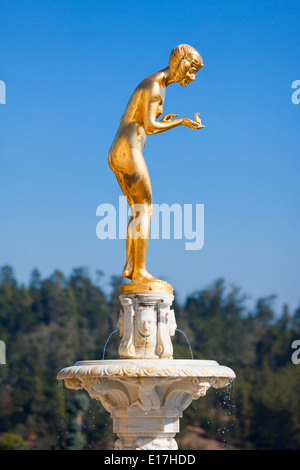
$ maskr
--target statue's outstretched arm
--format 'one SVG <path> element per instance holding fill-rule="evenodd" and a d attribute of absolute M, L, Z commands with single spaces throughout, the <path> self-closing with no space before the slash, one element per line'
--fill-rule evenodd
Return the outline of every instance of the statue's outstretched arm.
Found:
<path fill-rule="evenodd" d="M 154 96 L 147 90 L 144 95 L 144 105 L 143 114 L 144 128 L 147 135 L 155 134 L 163 132 L 178 126 L 183 123 L 183 119 L 170 119 L 158 121 L 157 122 L 156 117 L 158 112 L 160 96 Z"/>
<path fill-rule="evenodd" d="M 151 93 L 151 90 L 145 90 L 144 95 L 143 115 L 144 127 L 146 134 L 149 135 L 160 133 L 181 125 L 185 125 L 192 129 L 199 129 L 205 126 L 198 123 L 187 118 L 172 119 L 178 116 L 174 114 L 166 115 L 161 121 L 157 121 L 156 118 L 158 112 L 160 97 L 160 95 L 158 94 Z"/>

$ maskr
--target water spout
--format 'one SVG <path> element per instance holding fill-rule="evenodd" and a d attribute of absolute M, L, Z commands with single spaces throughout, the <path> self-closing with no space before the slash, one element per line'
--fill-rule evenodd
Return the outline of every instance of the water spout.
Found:
<path fill-rule="evenodd" d="M 114 330 L 109 336 L 105 344 L 103 350 L 102 359 L 103 361 L 105 356 L 106 350 L 106 348 L 109 341 L 112 335 L 119 331 L 118 329 L 116 330 Z"/>
<path fill-rule="evenodd" d="M 186 334 L 181 330 L 180 329 L 176 329 L 176 331 L 177 331 L 184 335 L 189 347 L 191 356 L 191 359 L 194 359 L 192 351 L 191 345 L 188 339 Z"/>

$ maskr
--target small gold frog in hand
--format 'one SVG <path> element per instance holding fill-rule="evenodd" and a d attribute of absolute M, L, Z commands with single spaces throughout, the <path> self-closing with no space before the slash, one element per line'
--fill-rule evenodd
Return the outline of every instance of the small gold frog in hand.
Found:
<path fill-rule="evenodd" d="M 195 119 L 195 120 L 197 123 L 198 125 L 199 123 L 199 127 L 201 126 L 202 128 L 205 127 L 202 123 L 200 117 L 199 119 L 200 113 L 194 113 Z"/>

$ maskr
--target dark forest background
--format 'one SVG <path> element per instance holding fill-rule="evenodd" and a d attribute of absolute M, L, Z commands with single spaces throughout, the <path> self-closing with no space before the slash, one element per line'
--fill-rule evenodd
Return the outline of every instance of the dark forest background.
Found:
<path fill-rule="evenodd" d="M 111 278 L 112 294 L 105 294 L 101 282 L 101 272 L 97 273 L 97 280 L 93 281 L 85 268 L 75 268 L 68 277 L 58 270 L 44 280 L 36 269 L 32 271 L 30 282 L 26 286 L 17 282 L 11 266 L 3 266 L 0 270 L 0 339 L 6 343 L 6 364 L 0 365 L 0 449 L 112 449 L 114 438 L 111 419 L 100 403 L 90 399 L 85 392 L 68 391 L 56 381 L 56 374 L 64 367 L 72 365 L 78 360 L 101 359 L 104 345 L 112 332 L 116 330 L 120 306 L 118 296 L 121 278 Z M 233 384 L 222 390 L 210 389 L 205 397 L 193 402 L 185 412 L 181 424 L 181 432 L 175 438 L 183 449 L 188 429 L 200 430 L 206 439 L 215 440 L 220 449 L 300 449 L 300 366 L 292 362 L 292 342 L 300 339 L 300 307 L 292 313 L 285 304 L 280 312 L 275 312 L 273 307 L 274 295 L 259 299 L 253 308 L 249 308 L 246 296 L 237 288 L 220 279 L 209 287 L 191 294 L 182 306 L 176 303 L 176 291 L 174 307 L 178 328 L 188 336 L 195 359 L 213 359 L 233 369 L 237 376 Z M 190 350 L 184 335 L 177 331 L 173 338 L 174 358 L 190 358 Z M 105 359 L 118 358 L 119 334 L 114 334 L 107 345 Z"/>

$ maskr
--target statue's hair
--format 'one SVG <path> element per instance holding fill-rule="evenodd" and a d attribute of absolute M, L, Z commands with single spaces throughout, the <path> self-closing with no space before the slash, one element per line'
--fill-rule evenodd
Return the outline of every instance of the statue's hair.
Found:
<path fill-rule="evenodd" d="M 202 58 L 198 52 L 191 46 L 186 44 L 183 44 L 179 45 L 173 49 L 170 55 L 169 61 L 169 65 L 171 72 L 175 73 L 175 72 L 179 65 L 182 60 L 187 59 L 187 60 L 192 58 L 198 62 L 199 64 L 199 69 L 202 65 L 203 67 L 203 62 Z"/>

